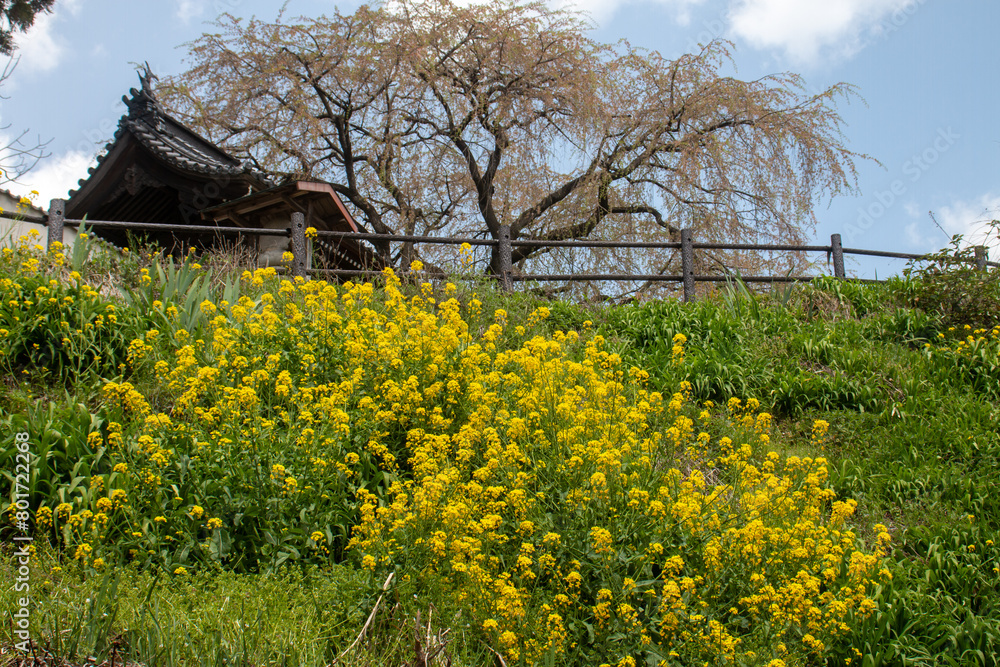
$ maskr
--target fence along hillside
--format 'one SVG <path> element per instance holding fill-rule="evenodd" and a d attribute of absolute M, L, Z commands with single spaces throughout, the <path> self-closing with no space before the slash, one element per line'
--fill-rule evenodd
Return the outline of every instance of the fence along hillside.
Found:
<path fill-rule="evenodd" d="M 485 246 L 498 248 L 500 273 L 488 275 L 496 280 L 503 291 L 512 292 L 516 282 L 631 281 L 682 283 L 684 301 L 695 300 L 695 285 L 700 282 L 725 282 L 732 279 L 732 275 L 695 275 L 695 251 L 708 249 L 784 252 L 826 252 L 836 278 L 846 279 L 844 255 L 856 255 L 909 260 L 926 260 L 928 255 L 842 247 L 841 234 L 831 234 L 830 245 L 748 244 L 732 243 L 702 243 L 694 241 L 692 229 L 681 229 L 679 242 L 644 242 L 577 240 L 568 241 L 512 240 L 509 227 L 503 226 L 497 239 L 486 239 L 408 235 L 386 235 L 356 232 L 316 231 L 315 238 L 328 243 L 344 239 L 401 243 Z M 514 274 L 512 264 L 514 246 L 524 248 L 597 248 L 680 249 L 682 269 L 680 275 L 623 273 Z M 276 236 L 289 238 L 293 259 L 288 268 L 292 276 L 324 275 L 338 277 L 376 277 L 382 272 L 375 270 L 309 268 L 306 260 L 308 248 L 304 213 L 296 212 L 291 215 L 291 225 L 285 229 L 230 227 L 211 225 L 177 225 L 155 223 L 65 219 L 65 200 L 53 199 L 44 222 L 47 227 L 49 248 L 56 242 L 62 243 L 64 227 L 85 225 L 90 228 L 111 228 L 139 232 L 147 231 L 196 233 L 255 237 Z M 812 280 L 818 276 L 739 276 L 745 283 L 786 283 Z M 989 261 L 987 247 L 975 246 L 976 269 L 985 271 L 989 267 L 1000 267 L 1000 263 Z"/>

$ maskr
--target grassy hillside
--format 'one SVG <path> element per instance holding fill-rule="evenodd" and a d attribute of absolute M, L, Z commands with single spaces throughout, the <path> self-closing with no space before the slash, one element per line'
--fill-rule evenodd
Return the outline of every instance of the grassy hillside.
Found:
<path fill-rule="evenodd" d="M 670 301 L 598 308 L 495 293 L 489 285 L 423 282 L 419 266 L 371 285 L 284 281 L 271 270 L 242 271 L 218 256 L 172 262 L 141 253 L 92 256 L 85 242 L 68 257 L 24 243 L 0 255 L 0 419 L 11 504 L 3 515 L 6 551 L 19 534 L 15 478 L 19 439 L 29 448 L 31 646 L 55 660 L 133 660 L 149 664 L 648 664 L 821 665 L 994 664 L 1000 641 L 997 478 L 1000 453 L 1000 276 L 963 269 L 945 252 L 932 268 L 881 286 L 825 281 L 759 296 L 737 283 L 694 305 Z M 12 618 L 0 632 L 8 657 L 20 640 Z M 0 592 L 5 611 L 18 607 L 14 586 Z M 7 558 L 5 580 L 16 580 L 17 560 Z"/>

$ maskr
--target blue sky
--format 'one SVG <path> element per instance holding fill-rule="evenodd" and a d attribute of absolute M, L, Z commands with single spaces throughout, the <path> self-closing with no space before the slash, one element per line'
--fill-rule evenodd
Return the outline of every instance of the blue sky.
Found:
<path fill-rule="evenodd" d="M 788 70 L 802 74 L 809 90 L 818 91 L 843 80 L 856 86 L 862 99 L 840 105 L 847 145 L 880 161 L 858 163 L 860 195 L 839 197 L 818 207 L 817 242 L 828 242 L 830 233 L 841 232 L 846 246 L 922 253 L 942 247 L 955 232 L 975 238 L 989 220 L 1000 216 L 1000 50 L 995 46 L 1000 6 L 996 0 L 675 0 L 644 1 L 582 0 L 576 4 L 594 17 L 596 38 L 610 42 L 623 38 L 639 46 L 675 57 L 716 36 L 733 40 L 739 77 L 752 78 Z M 155 72 L 170 75 L 184 70 L 185 43 L 212 29 L 206 22 L 223 12 L 272 19 L 282 3 L 256 0 L 161 0 L 155 3 L 118 0 L 57 0 L 54 14 L 42 17 L 30 33 L 20 38 L 21 63 L 1 90 L 0 119 L 7 137 L 28 129 L 31 137 L 50 139 L 50 156 L 10 190 L 20 195 L 36 188 L 42 205 L 72 188 L 113 133 L 124 108 L 119 99 L 137 84 L 134 63 L 149 62 Z M 332 11 L 334 3 L 317 0 L 288 0 L 287 15 L 314 15 Z M 850 268 L 864 278 L 896 272 L 902 263 L 857 260 Z M 1000 259 L 1000 244 L 995 243 L 990 259 Z M 350 11 L 357 3 L 340 3 L 341 11 Z"/>

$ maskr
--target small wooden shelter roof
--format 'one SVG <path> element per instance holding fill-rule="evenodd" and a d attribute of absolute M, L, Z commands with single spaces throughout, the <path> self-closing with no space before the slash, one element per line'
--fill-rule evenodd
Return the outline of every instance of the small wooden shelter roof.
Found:
<path fill-rule="evenodd" d="M 359 232 L 363 231 L 347 210 L 331 185 L 327 183 L 306 181 L 293 181 L 207 208 L 201 212 L 203 218 L 221 225 L 228 224 L 250 228 L 267 226 L 269 221 L 289 221 L 293 212 L 301 212 L 305 218 L 306 226 L 325 231 Z M 372 251 L 354 239 L 318 239 L 314 242 L 327 268 L 338 268 L 363 270 L 382 266 Z"/>
<path fill-rule="evenodd" d="M 331 185 L 326 182 L 295 181 L 257 192 L 204 209 L 201 214 L 204 219 L 219 222 L 230 221 L 237 226 L 246 227 L 258 226 L 260 219 L 271 215 L 298 212 L 304 213 L 307 225 L 321 230 L 358 232 L 360 228 L 348 211 Z"/>

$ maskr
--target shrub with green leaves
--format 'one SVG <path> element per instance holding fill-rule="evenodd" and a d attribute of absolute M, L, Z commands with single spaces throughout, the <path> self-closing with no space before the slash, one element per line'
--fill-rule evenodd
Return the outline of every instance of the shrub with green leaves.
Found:
<path fill-rule="evenodd" d="M 64 254 L 58 251 L 46 253 L 29 239 L 24 239 L 11 247 L 5 247 L 0 253 L 0 365 L 9 374 L 51 373 L 61 381 L 72 383 L 101 374 L 118 372 L 118 365 L 125 360 L 128 346 L 138 331 L 138 319 L 134 311 L 122 311 L 121 305 L 105 297 L 83 281 L 79 271 L 68 271 Z"/>
<path fill-rule="evenodd" d="M 975 328 L 990 328 L 1000 323 L 1000 268 L 977 269 L 975 247 L 970 245 L 963 246 L 963 235 L 955 235 L 948 247 L 928 256 L 926 262 L 912 262 L 903 272 L 907 280 L 896 283 L 896 295 L 905 305 L 940 315 L 944 326 L 963 326 L 967 324 Z M 1000 221 L 992 221 L 986 237 L 996 237 L 1000 229 Z"/>

